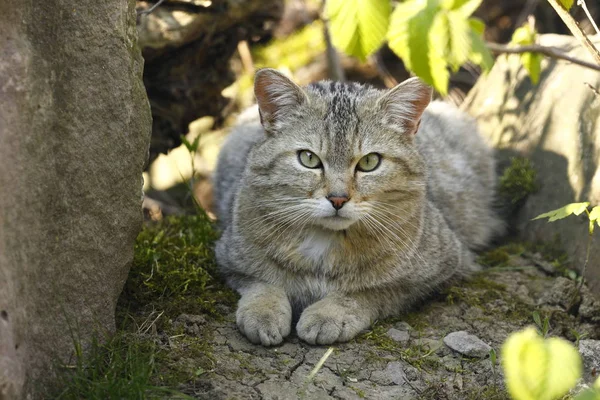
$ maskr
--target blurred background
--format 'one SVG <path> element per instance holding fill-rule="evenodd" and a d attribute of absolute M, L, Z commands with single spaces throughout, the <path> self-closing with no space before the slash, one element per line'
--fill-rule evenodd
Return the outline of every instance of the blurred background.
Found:
<path fill-rule="evenodd" d="M 280 70 L 302 85 L 318 80 L 327 79 L 349 80 L 368 83 L 380 88 L 391 87 L 410 76 L 402 60 L 384 43 L 363 61 L 336 50 L 331 43 L 324 2 L 315 0 L 165 0 L 137 2 L 139 42 L 145 61 L 144 81 L 152 109 L 153 125 L 149 162 L 144 175 L 146 198 L 144 202 L 145 218 L 157 221 L 168 215 L 195 214 L 194 199 L 213 217 L 211 177 L 221 143 L 238 114 L 254 102 L 252 87 L 254 71 L 268 66 Z M 483 38 L 486 42 L 505 44 L 510 42 L 516 29 L 527 23 L 539 33 L 571 34 L 547 0 L 484 0 L 472 15 L 485 23 Z M 467 62 L 450 73 L 447 95 L 435 94 L 459 106 L 481 74 L 480 66 Z M 586 33 L 593 33 L 593 28 L 581 7 L 573 7 L 571 13 Z M 587 6 L 594 20 L 600 19 L 600 2 L 590 1 Z M 402 2 L 391 2 L 392 8 Z"/>

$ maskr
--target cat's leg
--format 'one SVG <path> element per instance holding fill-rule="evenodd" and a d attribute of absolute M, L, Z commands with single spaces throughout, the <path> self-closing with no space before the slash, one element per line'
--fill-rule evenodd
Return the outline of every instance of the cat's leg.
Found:
<path fill-rule="evenodd" d="M 268 346 L 279 344 L 291 332 L 292 310 L 290 302 L 283 288 L 260 282 L 256 282 L 237 289 L 241 295 L 236 315 L 236 321 L 239 329 L 251 342 Z"/>
<path fill-rule="evenodd" d="M 404 311 L 413 304 L 418 297 L 409 291 L 396 289 L 397 290 L 372 290 L 354 294 L 332 293 L 321 300 L 309 306 L 302 312 L 296 328 L 299 338 L 311 344 L 329 344 L 335 342 L 344 342 L 350 340 L 363 330 L 368 328 L 375 320 L 400 313 Z"/>

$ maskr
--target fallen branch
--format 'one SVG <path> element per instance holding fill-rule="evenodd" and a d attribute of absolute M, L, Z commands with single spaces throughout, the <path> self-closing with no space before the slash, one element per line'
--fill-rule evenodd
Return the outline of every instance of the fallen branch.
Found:
<path fill-rule="evenodd" d="M 590 53 L 594 58 L 599 65 L 600 63 L 600 52 L 594 45 L 588 37 L 579 26 L 578 24 L 564 7 L 556 0 L 548 0 L 559 16 L 572 33 Z"/>
<path fill-rule="evenodd" d="M 578 65 L 598 71 L 600 71 L 600 65 L 574 58 L 556 48 L 538 45 L 516 46 L 511 46 L 488 42 L 486 44 L 489 50 L 498 54 L 502 53 L 509 54 L 538 53 L 553 58 L 568 61 L 574 64 Z"/>

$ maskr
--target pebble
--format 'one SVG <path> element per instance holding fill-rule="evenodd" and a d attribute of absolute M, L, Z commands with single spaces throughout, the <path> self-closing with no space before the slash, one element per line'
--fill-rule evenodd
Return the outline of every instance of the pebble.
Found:
<path fill-rule="evenodd" d="M 453 350 L 464 355 L 471 357 L 484 358 L 489 355 L 491 348 L 490 346 L 477 337 L 465 331 L 457 331 L 446 335 L 443 340 L 446 345 Z"/>
<path fill-rule="evenodd" d="M 386 333 L 387 336 L 396 342 L 405 343 L 410 339 L 410 333 L 406 331 L 402 331 L 394 328 L 390 328 Z"/>

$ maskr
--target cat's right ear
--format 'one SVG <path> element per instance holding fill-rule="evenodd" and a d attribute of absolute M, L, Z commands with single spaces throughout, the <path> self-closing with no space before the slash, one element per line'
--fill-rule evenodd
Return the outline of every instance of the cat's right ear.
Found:
<path fill-rule="evenodd" d="M 260 114 L 261 123 L 267 132 L 271 131 L 276 125 L 279 120 L 295 107 L 309 100 L 303 90 L 289 79 L 279 72 L 273 69 L 266 68 L 258 70 L 255 76 L 254 90 L 258 105 Z"/>
<path fill-rule="evenodd" d="M 404 81 L 388 91 L 378 100 L 378 104 L 383 115 L 383 122 L 391 126 L 401 126 L 406 133 L 415 134 L 419 126 L 422 114 L 431 101 L 433 91 L 431 87 L 422 82 L 419 78 L 414 77 Z"/>

